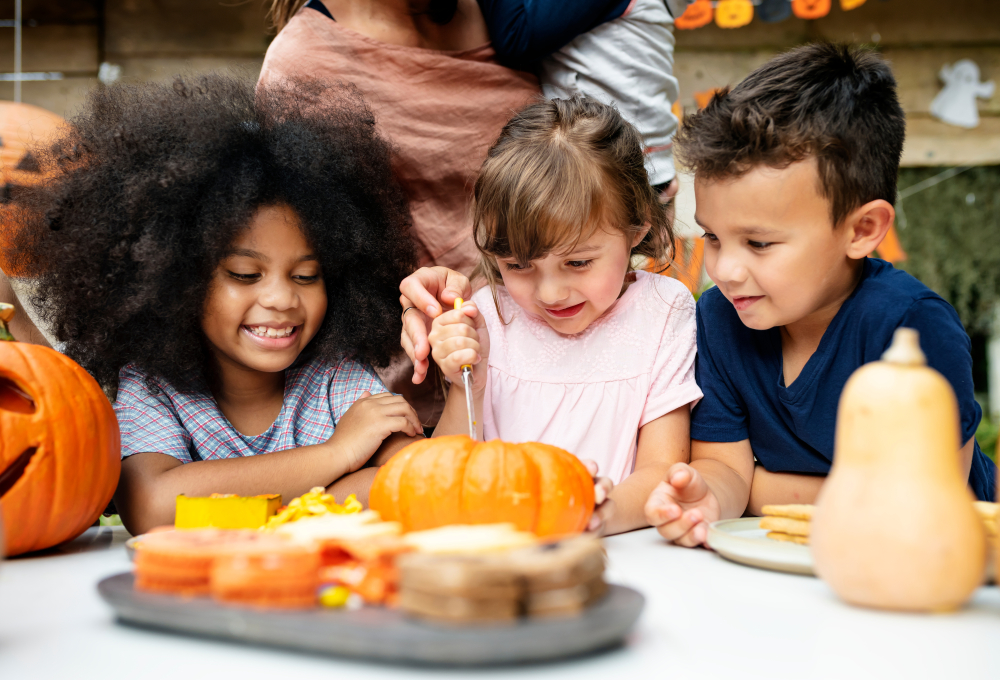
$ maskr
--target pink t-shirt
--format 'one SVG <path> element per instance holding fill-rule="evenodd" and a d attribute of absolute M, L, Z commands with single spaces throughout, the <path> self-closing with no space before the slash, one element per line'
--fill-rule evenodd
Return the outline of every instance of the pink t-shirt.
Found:
<path fill-rule="evenodd" d="M 497 295 L 506 325 L 501 322 L 488 286 L 475 293 L 473 299 L 483 314 L 491 340 L 484 408 L 484 433 L 486 440 L 497 438 L 512 442 L 539 441 L 564 448 L 582 459 L 596 460 L 600 474 L 619 484 L 633 470 L 639 427 L 686 404 L 695 404 L 703 395 L 695 381 L 696 331 L 694 299 L 680 282 L 665 276 L 637 271 L 637 279 L 602 317 L 578 335 L 562 335 L 553 330 L 545 321 L 523 311 L 500 285 Z"/>

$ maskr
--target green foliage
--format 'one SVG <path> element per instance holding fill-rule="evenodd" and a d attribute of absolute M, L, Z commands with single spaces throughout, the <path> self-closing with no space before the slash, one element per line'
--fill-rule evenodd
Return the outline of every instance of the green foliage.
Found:
<path fill-rule="evenodd" d="M 1000 463 L 997 459 L 997 441 L 1000 430 L 996 424 L 991 423 L 988 418 L 984 418 L 979 427 L 976 434 L 976 438 L 981 450 L 996 463 Z"/>
<path fill-rule="evenodd" d="M 994 306 L 1000 302 L 1000 165 L 971 168 L 903 199 L 899 202 L 897 223 L 900 239 L 910 259 L 899 265 L 934 290 L 954 306 L 969 333 L 989 331 Z M 899 191 L 905 197 L 906 189 L 941 174 L 943 168 L 905 168 L 900 170 Z"/>

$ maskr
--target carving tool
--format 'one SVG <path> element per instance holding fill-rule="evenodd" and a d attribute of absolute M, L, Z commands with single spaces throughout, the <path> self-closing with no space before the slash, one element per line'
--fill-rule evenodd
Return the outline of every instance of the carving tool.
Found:
<path fill-rule="evenodd" d="M 472 365 L 463 365 L 461 368 L 462 378 L 465 394 L 468 418 L 469 435 L 471 439 L 477 440 L 477 435 L 475 415 L 475 408 L 472 390 Z M 454 305 L 455 310 L 460 310 L 463 303 L 463 298 L 456 298 Z"/>

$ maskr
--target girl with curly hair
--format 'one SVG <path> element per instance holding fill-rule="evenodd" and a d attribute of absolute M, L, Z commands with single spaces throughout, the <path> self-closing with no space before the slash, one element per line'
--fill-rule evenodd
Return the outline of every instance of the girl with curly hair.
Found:
<path fill-rule="evenodd" d="M 32 302 L 50 325 L 63 350 L 91 372 L 110 394 L 117 390 L 115 405 L 122 436 L 122 476 L 114 502 L 132 534 L 172 522 L 176 495 L 280 493 L 289 499 L 315 486 L 328 486 L 338 497 L 355 491 L 364 499 L 377 466 L 423 431 L 412 407 L 386 390 L 370 366 L 387 364 L 399 345 L 398 282 L 415 267 L 406 202 L 393 179 L 388 145 L 376 134 L 372 113 L 352 89 L 306 81 L 260 88 L 230 77 L 216 75 L 167 85 L 118 85 L 94 91 L 66 134 L 38 159 L 55 178 L 44 187 L 21 195 L 13 207 L 19 216 L 17 255 L 40 273 Z"/>

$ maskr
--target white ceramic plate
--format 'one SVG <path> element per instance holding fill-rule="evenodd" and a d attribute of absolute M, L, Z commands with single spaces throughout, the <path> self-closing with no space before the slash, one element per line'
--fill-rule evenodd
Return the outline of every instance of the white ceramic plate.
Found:
<path fill-rule="evenodd" d="M 811 553 L 807 546 L 765 538 L 767 531 L 759 528 L 760 518 L 751 517 L 717 521 L 711 524 L 708 533 L 708 543 L 711 548 L 727 559 L 740 563 L 770 570 L 809 575 L 814 575 Z"/>

